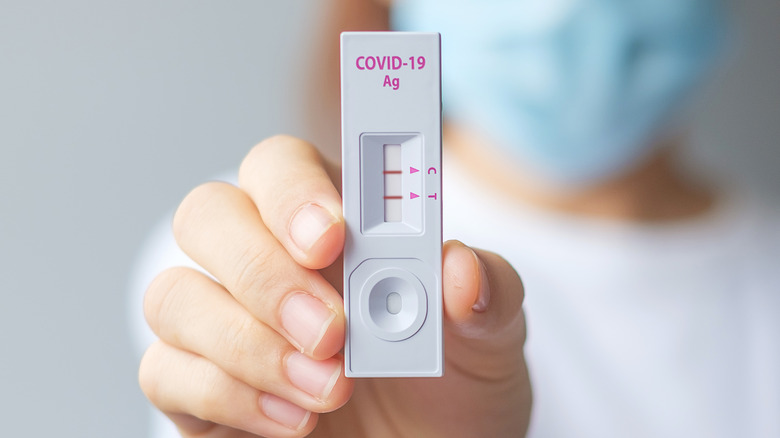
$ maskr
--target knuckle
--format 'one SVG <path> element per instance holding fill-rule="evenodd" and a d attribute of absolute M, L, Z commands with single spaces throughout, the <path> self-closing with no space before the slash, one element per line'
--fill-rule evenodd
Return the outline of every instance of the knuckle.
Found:
<path fill-rule="evenodd" d="M 199 418 L 214 421 L 225 424 L 230 422 L 230 418 L 234 418 L 236 407 L 236 402 L 232 397 L 241 392 L 241 384 L 235 380 L 228 377 L 224 371 L 212 363 L 207 366 L 197 367 L 190 377 L 192 382 L 196 382 L 197 388 L 189 398 L 187 409 L 190 413 Z"/>
<path fill-rule="evenodd" d="M 173 224 L 173 231 L 177 241 L 181 244 L 186 232 L 196 228 L 191 225 L 200 223 L 208 219 L 209 215 L 214 213 L 215 209 L 211 208 L 215 202 L 225 195 L 225 190 L 232 186 L 226 183 L 213 181 L 199 185 L 187 194 L 178 207 L 174 215 Z"/>
<path fill-rule="evenodd" d="M 220 405 L 219 401 L 224 397 L 221 396 L 229 390 L 228 383 L 224 377 L 223 373 L 217 366 L 206 366 L 194 368 L 191 377 L 191 382 L 197 382 L 201 387 L 193 395 L 191 401 L 191 407 L 192 413 L 201 418 L 208 418 L 212 416 L 215 408 Z"/>
<path fill-rule="evenodd" d="M 256 293 L 281 282 L 280 262 L 282 249 L 270 246 L 251 246 L 239 256 L 236 266 L 238 267 L 235 286 L 245 297 L 255 297 L 262 299 L 266 294 Z"/>
<path fill-rule="evenodd" d="M 318 151 L 312 144 L 303 140 L 289 135 L 279 134 L 268 138 L 260 142 L 252 148 L 243 161 L 239 169 L 239 180 L 243 186 L 246 178 L 254 174 L 260 169 L 266 168 L 276 165 L 279 159 L 285 156 L 293 155 L 306 158 L 319 160 L 320 158 Z"/>
<path fill-rule="evenodd" d="M 159 378 L 157 370 L 159 369 L 159 340 L 147 349 L 142 358 L 139 366 L 138 377 L 138 382 L 141 389 L 144 394 L 150 402 L 157 406 L 159 405 Z"/>
<path fill-rule="evenodd" d="M 299 138 L 284 134 L 280 134 L 269 137 L 257 144 L 250 152 L 247 158 L 261 158 L 265 156 L 272 156 L 281 152 L 308 150 L 313 149 L 313 146 L 309 143 Z"/>
<path fill-rule="evenodd" d="M 141 361 L 138 377 L 140 387 L 148 400 L 160 410 L 178 412 L 208 421 L 215 421 L 227 425 L 235 417 L 236 405 L 235 396 L 242 392 L 242 384 L 229 376 L 215 364 L 195 355 L 178 355 L 160 340 L 148 348 Z M 192 436 L 201 436 L 199 433 Z"/>
<path fill-rule="evenodd" d="M 254 321 L 249 318 L 241 318 L 239 319 L 230 321 L 221 328 L 219 336 L 220 345 L 224 345 L 224 355 L 223 360 L 227 363 L 235 365 L 240 365 L 251 360 L 251 354 L 255 337 L 256 330 Z"/>
<path fill-rule="evenodd" d="M 190 270 L 182 267 L 176 267 L 167 269 L 160 273 L 152 282 L 145 293 L 143 305 L 145 318 L 151 329 L 159 336 L 165 321 L 172 315 L 176 315 L 180 311 L 179 307 L 183 304 L 176 298 L 180 295 L 179 291 L 188 289 L 189 285 Z"/>

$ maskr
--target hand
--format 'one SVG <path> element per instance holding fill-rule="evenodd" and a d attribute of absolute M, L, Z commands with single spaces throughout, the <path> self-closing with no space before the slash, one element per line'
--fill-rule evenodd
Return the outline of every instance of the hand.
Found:
<path fill-rule="evenodd" d="M 183 267 L 162 272 L 148 288 L 144 305 L 147 321 L 160 340 L 149 348 L 140 364 L 139 381 L 146 396 L 175 422 L 184 437 L 297 437 L 311 434 L 316 437 L 427 437 L 524 436 L 530 412 L 530 387 L 522 350 L 525 337 L 522 283 L 512 267 L 495 254 L 471 249 L 456 241 L 445 243 L 443 257 L 443 284 L 445 319 L 445 377 L 429 379 L 345 379 L 343 372 L 344 315 L 341 295 L 341 255 L 345 231 L 338 188 L 339 169 L 324 162 L 313 146 L 291 137 L 273 137 L 256 146 L 243 162 L 239 173 L 240 189 L 224 183 L 209 183 L 196 188 L 183 201 L 174 217 L 174 233 L 181 248 L 216 279 Z"/>

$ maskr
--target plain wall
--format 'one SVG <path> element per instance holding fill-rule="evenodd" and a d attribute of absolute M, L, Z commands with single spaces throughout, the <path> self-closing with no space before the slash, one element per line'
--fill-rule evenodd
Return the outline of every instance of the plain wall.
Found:
<path fill-rule="evenodd" d="M 139 356 L 128 333 L 126 288 L 133 259 L 149 229 L 176 206 L 189 189 L 222 171 L 236 167 L 248 149 L 263 138 L 279 132 L 298 133 L 294 109 L 288 102 L 298 83 L 306 30 L 320 2 L 297 0 L 274 1 L 110 0 L 0 0 L 0 265 L 0 346 L 0 437 L 145 437 L 148 406 L 136 382 Z"/>
<path fill-rule="evenodd" d="M 303 133 L 297 118 L 297 85 L 306 76 L 302 69 L 308 32 L 322 2 L 311 0 L 260 1 L 110 0 L 0 0 L 0 289 L 3 298 L 0 313 L 0 436 L 141 437 L 146 431 L 147 404 L 136 384 L 137 354 L 128 335 L 126 285 L 134 257 L 147 231 L 174 207 L 189 189 L 218 173 L 235 168 L 249 148 L 263 138 L 278 132 Z M 777 0 L 742 0 L 739 6 L 739 26 L 728 67 L 711 81 L 692 118 L 690 159 L 709 168 L 724 169 L 780 202 L 780 8 Z"/>

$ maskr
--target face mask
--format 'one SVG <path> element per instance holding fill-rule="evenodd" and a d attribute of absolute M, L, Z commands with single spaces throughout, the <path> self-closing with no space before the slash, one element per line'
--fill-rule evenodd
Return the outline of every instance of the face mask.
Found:
<path fill-rule="evenodd" d="M 478 128 L 541 175 L 560 183 L 579 184 L 604 180 L 636 165 L 652 152 L 653 137 L 668 124 L 713 58 L 723 38 L 724 11 L 720 0 L 396 0 L 391 12 L 392 24 L 396 30 L 437 31 L 442 34 L 443 89 L 444 111 L 449 120 Z"/>

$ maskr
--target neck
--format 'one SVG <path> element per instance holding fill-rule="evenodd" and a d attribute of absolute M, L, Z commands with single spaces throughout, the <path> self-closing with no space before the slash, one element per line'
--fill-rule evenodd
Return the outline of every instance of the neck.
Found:
<path fill-rule="evenodd" d="M 673 158 L 679 140 L 666 142 L 655 148 L 656 153 L 635 168 L 610 180 L 583 188 L 566 190 L 523 176 L 527 174 L 518 163 L 503 159 L 506 155 L 497 151 L 490 153 L 491 145 L 486 145 L 484 137 L 468 131 L 448 126 L 445 130 L 445 141 L 449 152 L 457 161 L 468 164 L 475 176 L 495 190 L 510 198 L 551 210 L 579 216 L 596 217 L 629 222 L 663 222 L 687 219 L 706 213 L 711 209 L 714 202 L 714 194 L 685 177 L 675 165 Z"/>

